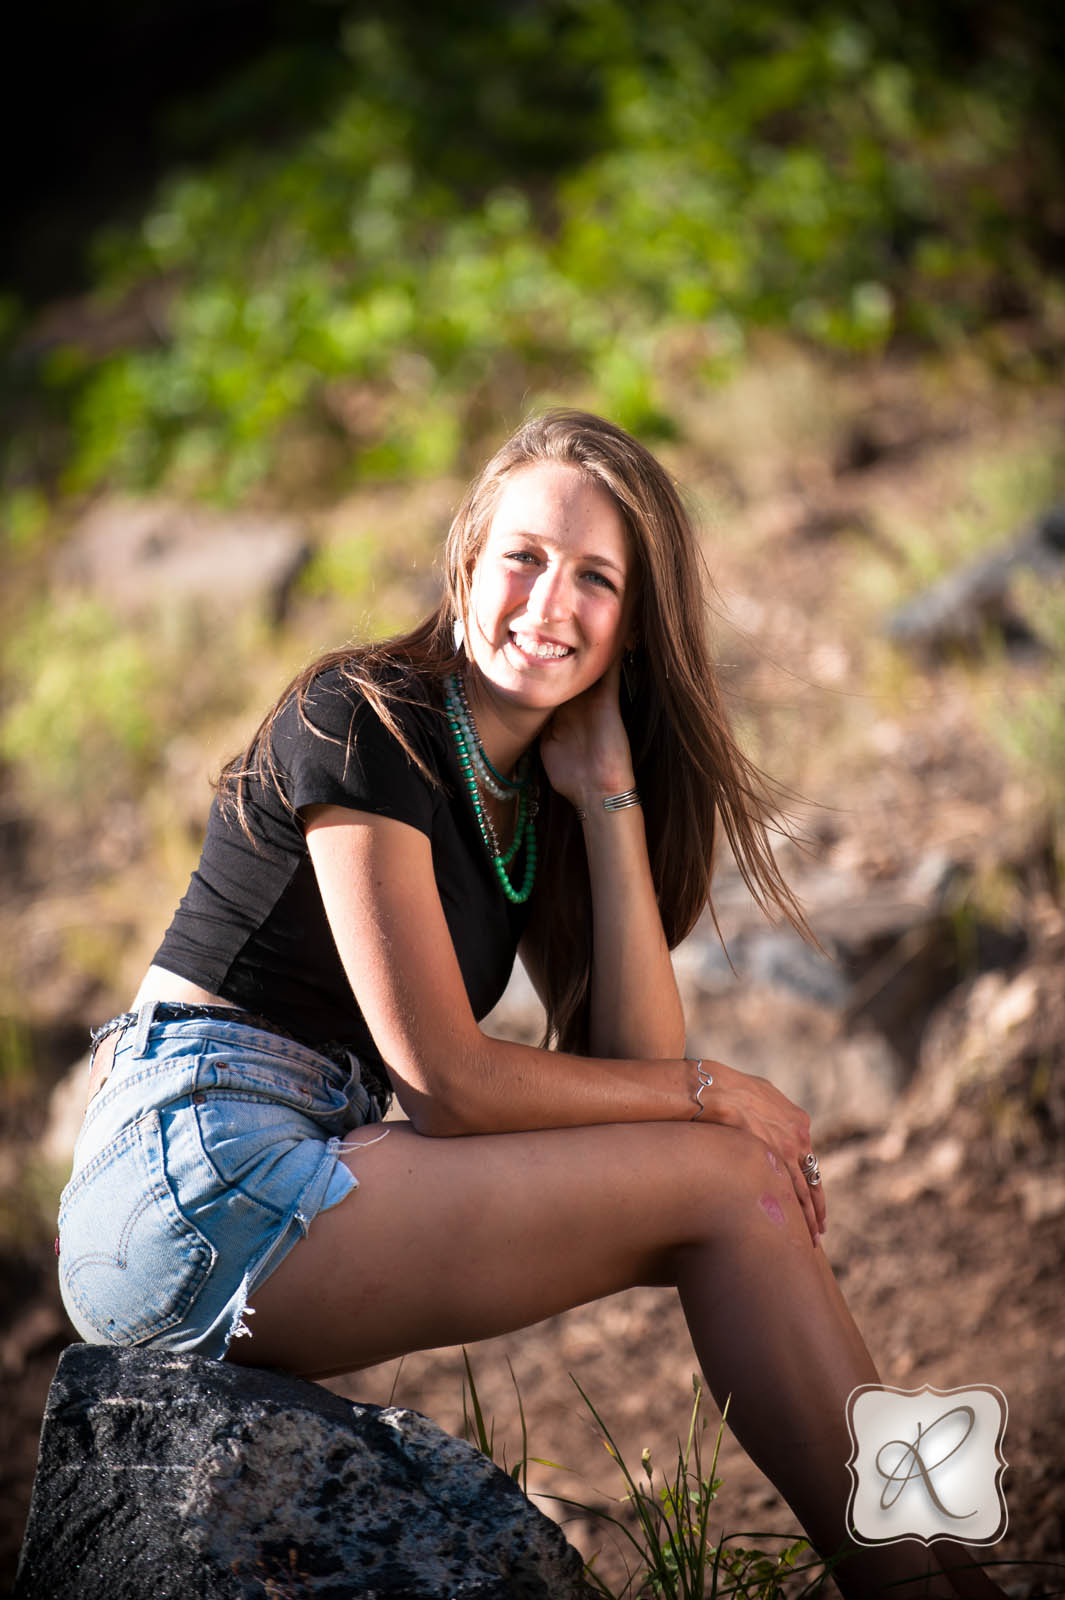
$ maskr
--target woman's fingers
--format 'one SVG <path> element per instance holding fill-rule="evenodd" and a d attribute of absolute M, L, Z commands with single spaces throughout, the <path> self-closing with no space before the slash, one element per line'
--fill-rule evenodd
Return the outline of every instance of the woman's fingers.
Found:
<path fill-rule="evenodd" d="M 825 1211 L 822 1187 L 811 1188 L 801 1164 L 793 1174 L 793 1181 L 798 1199 L 815 1245 L 818 1243 L 821 1234 L 824 1230 L 824 1221 Z"/>
<path fill-rule="evenodd" d="M 620 654 L 599 680 L 572 700 L 558 707 L 541 737 L 541 752 L 549 780 L 562 794 L 575 785 L 607 784 L 604 792 L 613 792 L 611 785 L 619 773 L 631 772 L 631 755 L 628 738 L 620 713 Z"/>
<path fill-rule="evenodd" d="M 820 1171 L 810 1147 L 806 1144 L 804 1153 L 798 1161 L 797 1170 L 793 1168 L 793 1180 L 799 1200 L 815 1243 L 825 1230 L 826 1208 L 823 1185 L 820 1180 Z"/>
<path fill-rule="evenodd" d="M 617 793 L 632 786 L 632 757 L 626 733 L 618 716 L 616 728 L 594 727 L 567 706 L 557 711 L 541 738 L 540 753 L 548 780 L 556 791 L 575 804 L 579 804 L 582 796 Z"/>
<path fill-rule="evenodd" d="M 819 1232 L 825 1232 L 826 1205 L 818 1160 L 808 1144 L 801 1160 L 800 1168 L 804 1182 L 818 1225 Z"/>

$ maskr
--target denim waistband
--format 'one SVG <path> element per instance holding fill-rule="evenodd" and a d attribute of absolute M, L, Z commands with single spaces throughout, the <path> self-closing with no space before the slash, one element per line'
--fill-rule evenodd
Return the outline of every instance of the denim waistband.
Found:
<path fill-rule="evenodd" d="M 381 1118 L 386 1116 L 392 1100 L 392 1090 L 385 1075 L 372 1063 L 365 1062 L 351 1047 L 336 1041 L 314 1041 L 299 1037 L 271 1020 L 236 1006 L 163 1000 L 148 1001 L 140 1010 L 118 1015 L 91 1032 L 93 1051 L 109 1035 L 136 1022 L 144 1022 L 147 1014 L 151 1022 L 165 1023 L 179 1021 L 216 1020 L 249 1026 L 304 1046 L 347 1071 L 357 1066 L 359 1080 L 376 1102 Z"/>

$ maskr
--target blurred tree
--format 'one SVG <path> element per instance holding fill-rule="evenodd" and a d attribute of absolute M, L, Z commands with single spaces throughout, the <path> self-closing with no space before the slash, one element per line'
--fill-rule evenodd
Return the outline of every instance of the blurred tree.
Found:
<path fill-rule="evenodd" d="M 377 25 L 381 44 L 361 64 L 377 76 L 376 91 L 415 110 L 411 156 L 428 171 L 470 194 L 499 179 L 548 175 L 578 162 L 607 136 L 600 114 L 611 70 L 635 58 L 651 67 L 682 38 L 723 65 L 782 30 L 847 22 L 869 38 L 871 57 L 905 64 L 919 79 L 987 87 L 1025 121 L 1027 161 L 1018 181 L 1041 190 L 1059 177 L 1065 136 L 1060 100 L 1065 71 L 1065 9 L 1035 0 L 860 0 L 850 5 L 768 0 L 546 0 L 393 0 L 162 0 L 103 0 L 91 7 L 69 1 L 61 6 L 19 8 L 10 24 L 10 62 L 25 66 L 28 96 L 5 95 L 0 116 L 7 151 L 6 225 L 0 238 L 0 280 L 32 303 L 86 281 L 85 240 L 98 223 L 132 211 L 161 172 L 176 162 L 204 162 L 239 142 L 275 143 L 316 122 L 356 80 L 344 42 L 353 27 Z M 1058 260 L 1065 244 L 1060 207 L 1024 207 L 1039 247 Z"/>
<path fill-rule="evenodd" d="M 0 294 L 0 327 L 19 354 L 6 379 L 22 410 L 8 434 L 3 479 L 24 513 L 42 484 L 83 489 L 107 480 L 240 495 L 273 471 L 282 434 L 295 423 L 338 445 L 332 461 L 375 476 L 437 471 L 449 464 L 473 416 L 574 381 L 632 427 L 650 432 L 671 426 L 655 387 L 658 343 L 673 328 L 711 371 L 742 351 L 746 328 L 778 325 L 836 351 L 877 352 L 899 337 L 946 344 L 1006 316 L 1050 324 L 1062 314 L 1055 273 L 1065 252 L 1062 120 L 1051 113 L 1061 89 L 1065 22 L 1031 3 L 807 0 L 443 0 L 429 8 L 419 0 L 193 0 L 181 7 L 110 0 L 99 10 L 50 18 L 53 116 L 34 123 L 22 168 L 78 184 L 73 202 L 41 182 L 14 192 L 35 208 L 6 264 L 25 303 L 88 281 L 100 303 L 133 309 L 128 327 L 18 338 L 20 315 Z M 146 290 L 167 284 L 166 314 L 147 305 Z M 314 472 L 325 487 L 331 467 L 317 457 Z"/>

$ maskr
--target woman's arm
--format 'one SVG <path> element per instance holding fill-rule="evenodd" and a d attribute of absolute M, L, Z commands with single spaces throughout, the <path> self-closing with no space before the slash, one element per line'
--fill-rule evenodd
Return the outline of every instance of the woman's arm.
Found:
<path fill-rule="evenodd" d="M 636 805 L 617 811 L 603 810 L 603 798 L 627 792 L 634 786 L 630 747 L 619 709 L 620 659 L 593 688 L 558 710 L 541 740 L 541 755 L 551 785 L 584 813 L 583 832 L 591 885 L 593 929 L 589 1041 L 594 1055 L 655 1059 L 682 1056 L 685 1048 L 685 1021 L 652 881 L 642 810 Z"/>
<path fill-rule="evenodd" d="M 592 890 L 593 950 L 589 1040 L 593 1054 L 642 1058 L 678 1057 L 685 1051 L 685 1020 L 652 882 L 641 807 L 635 805 L 616 812 L 604 811 L 599 795 L 590 804 L 583 827 Z"/>

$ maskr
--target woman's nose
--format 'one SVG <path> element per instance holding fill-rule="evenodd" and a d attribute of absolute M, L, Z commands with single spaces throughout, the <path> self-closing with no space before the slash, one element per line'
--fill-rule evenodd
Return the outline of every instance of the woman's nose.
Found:
<path fill-rule="evenodd" d="M 531 621 L 543 623 L 558 620 L 566 615 L 569 607 L 567 578 L 559 569 L 548 567 L 538 575 L 529 594 L 526 610 Z"/>

